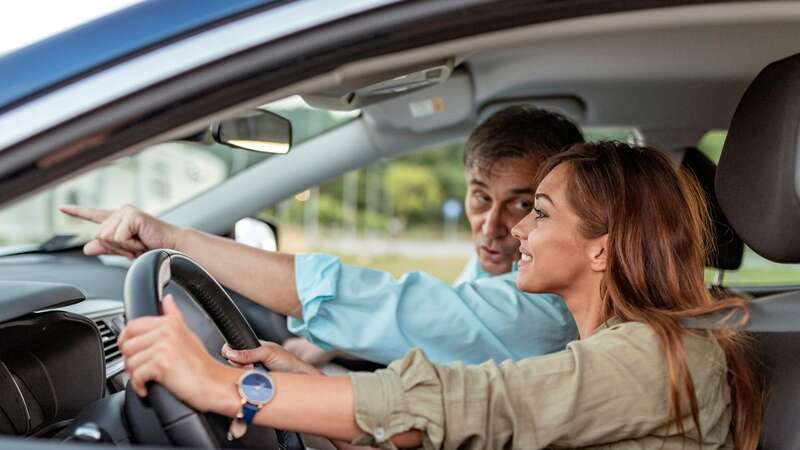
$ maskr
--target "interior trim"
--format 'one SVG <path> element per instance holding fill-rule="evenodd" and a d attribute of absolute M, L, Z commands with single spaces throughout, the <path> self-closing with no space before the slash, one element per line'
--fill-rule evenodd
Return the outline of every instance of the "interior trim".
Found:
<path fill-rule="evenodd" d="M 454 55 L 467 55 L 478 51 L 520 45 L 528 45 L 539 41 L 590 35 L 598 33 L 643 30 L 653 28 L 671 28 L 695 25 L 714 25 L 781 22 L 800 22 L 800 2 L 767 1 L 763 2 L 741 2 L 668 7 L 605 14 L 557 20 L 456 39 L 416 49 L 393 53 L 343 65 L 331 73 L 333 79 L 342 82 L 367 75 L 402 68 L 411 64 L 437 60 Z"/>

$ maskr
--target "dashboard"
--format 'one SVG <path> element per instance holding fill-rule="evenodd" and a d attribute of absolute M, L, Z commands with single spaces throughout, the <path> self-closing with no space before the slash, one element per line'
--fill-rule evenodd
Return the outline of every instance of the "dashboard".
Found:
<path fill-rule="evenodd" d="M 123 289 L 128 263 L 124 259 L 87 257 L 78 249 L 55 253 L 38 253 L 0 257 L 0 434 L 71 440 L 81 423 L 98 423 L 107 436 L 102 442 L 119 444 L 137 441 L 136 437 L 161 428 L 156 421 L 141 430 L 130 430 L 124 419 L 126 415 L 148 413 L 126 389 L 127 377 L 117 339 L 124 325 Z M 282 342 L 288 335 L 283 317 L 270 313 L 248 299 L 228 291 L 261 339 Z M 166 292 L 173 293 L 191 328 L 209 333 L 203 339 L 212 355 L 219 357 L 219 349 L 224 341 L 213 326 L 207 326 L 208 318 L 179 286 L 167 286 Z M 143 442 L 169 444 L 160 436 L 148 436 Z"/>
<path fill-rule="evenodd" d="M 79 303 L 58 308 L 59 311 L 72 313 L 90 319 L 98 330 L 103 348 L 103 359 L 105 370 L 107 392 L 113 393 L 122 390 L 127 382 L 127 378 L 124 372 L 124 365 L 121 353 L 117 345 L 117 339 L 125 323 L 123 306 L 121 300 L 105 299 L 87 299 Z"/>
<path fill-rule="evenodd" d="M 105 372 L 103 362 L 103 346 L 94 323 L 86 317 L 61 311 L 46 311 L 29 314 L 0 324 L 0 433 L 22 436 L 53 437 L 68 426 L 76 415 L 87 405 L 102 398 L 105 393 Z"/>
<path fill-rule="evenodd" d="M 97 258 L 86 257 L 78 250 L 59 253 L 38 253 L 0 257 L 0 281 L 42 283 L 55 283 L 74 287 L 84 300 L 70 305 L 65 305 L 49 308 L 89 319 L 97 328 L 103 348 L 103 361 L 108 393 L 116 392 L 123 388 L 126 381 L 123 370 L 122 356 L 116 344 L 117 337 L 124 325 L 123 296 L 123 288 L 127 267 L 122 264 L 108 264 Z M 41 298 L 37 301 L 49 302 L 48 298 Z M 0 323 L 4 315 L 0 310 Z"/>
<path fill-rule="evenodd" d="M 122 305 L 119 301 L 105 300 L 86 300 L 79 288 L 49 281 L 0 281 L 0 433 L 7 435 L 50 438 L 67 435 L 74 420 L 87 406 L 122 391 L 126 384 L 123 359 L 117 344 L 117 338 L 124 323 Z"/>

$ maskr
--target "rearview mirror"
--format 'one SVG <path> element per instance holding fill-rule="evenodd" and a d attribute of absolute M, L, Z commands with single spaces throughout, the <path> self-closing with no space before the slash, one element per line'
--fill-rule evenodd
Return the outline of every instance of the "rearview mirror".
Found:
<path fill-rule="evenodd" d="M 291 147 L 292 135 L 292 129 L 291 122 L 287 119 L 274 113 L 263 110 L 255 110 L 236 117 L 211 124 L 211 130 L 214 141 L 225 145 L 259 152 L 283 154 L 287 153 Z"/>

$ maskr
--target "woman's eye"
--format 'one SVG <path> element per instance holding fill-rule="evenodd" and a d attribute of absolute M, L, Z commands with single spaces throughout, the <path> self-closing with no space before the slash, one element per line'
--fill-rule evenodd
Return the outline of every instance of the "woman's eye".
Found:
<path fill-rule="evenodd" d="M 547 215 L 541 210 L 534 207 L 533 210 L 533 212 L 535 215 L 536 220 L 542 219 L 547 217 Z"/>

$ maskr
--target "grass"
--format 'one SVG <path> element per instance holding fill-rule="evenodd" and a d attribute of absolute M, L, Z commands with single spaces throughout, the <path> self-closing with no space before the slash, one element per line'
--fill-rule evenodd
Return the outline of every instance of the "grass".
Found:
<path fill-rule="evenodd" d="M 768 269 L 762 269 L 746 268 L 725 273 L 723 285 L 727 286 L 780 285 L 800 285 L 800 272 L 795 268 L 772 267 Z M 710 282 L 714 280 L 716 271 L 706 270 L 706 281 Z"/>
<path fill-rule="evenodd" d="M 383 255 L 371 255 L 342 252 L 333 252 L 346 263 L 386 271 L 397 277 L 409 271 L 423 271 L 447 282 L 452 282 L 458 277 L 469 257 L 418 257 L 393 254 Z M 778 264 L 767 261 L 756 254 L 751 249 L 746 249 L 742 266 L 739 270 L 726 272 L 723 283 L 727 286 L 748 285 L 800 285 L 800 265 Z M 305 247 L 302 229 L 294 229 L 288 228 L 281 231 L 281 250 L 289 252 L 306 252 L 318 250 L 317 249 Z M 705 275 L 706 282 L 712 282 L 717 274 L 712 270 L 706 270 Z"/>

